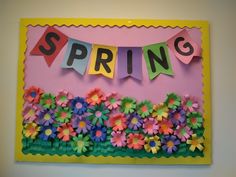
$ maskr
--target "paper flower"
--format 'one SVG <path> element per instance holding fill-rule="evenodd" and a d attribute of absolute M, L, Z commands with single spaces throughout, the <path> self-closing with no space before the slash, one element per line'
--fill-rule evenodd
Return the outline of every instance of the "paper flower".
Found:
<path fill-rule="evenodd" d="M 195 112 L 199 109 L 199 105 L 197 101 L 196 102 L 195 98 L 188 95 L 185 95 L 183 98 L 182 103 L 183 109 L 186 111 L 191 112 Z"/>
<path fill-rule="evenodd" d="M 125 114 L 119 113 L 118 113 L 114 115 L 109 118 L 109 121 L 110 125 L 114 131 L 121 131 L 126 129 L 127 127 L 126 122 L 127 120 L 125 116 L 123 115 Z"/>
<path fill-rule="evenodd" d="M 153 107 L 152 117 L 156 118 L 159 122 L 160 121 L 164 118 L 167 118 L 168 116 L 168 107 L 163 103 L 159 103 L 161 104 L 155 105 Z"/>
<path fill-rule="evenodd" d="M 123 99 L 122 97 L 121 104 L 121 109 L 120 107 L 121 112 L 125 113 L 126 114 L 133 113 L 135 111 L 136 107 L 136 103 L 135 99 L 128 97 L 124 97 Z"/>
<path fill-rule="evenodd" d="M 117 93 L 111 93 L 106 96 L 105 106 L 110 110 L 112 110 L 118 108 L 121 103 L 120 98 Z"/>
<path fill-rule="evenodd" d="M 150 135 L 157 134 L 158 132 L 159 127 L 157 123 L 157 120 L 153 118 L 146 118 L 144 119 L 143 128 L 143 132 Z"/>
<path fill-rule="evenodd" d="M 45 109 L 47 110 L 42 110 L 39 115 L 39 119 L 38 121 L 40 125 L 48 126 L 49 125 L 53 123 L 55 119 L 55 116 L 53 111 L 51 110 Z"/>
<path fill-rule="evenodd" d="M 107 131 L 106 127 L 100 126 L 93 126 L 91 129 L 90 134 L 90 138 L 91 136 L 92 141 L 99 142 L 104 142 L 106 139 L 107 135 Z"/>
<path fill-rule="evenodd" d="M 61 90 L 63 91 L 60 91 L 56 97 L 56 104 L 59 106 L 64 107 L 68 106 L 69 101 L 72 99 L 73 99 L 73 95 L 69 92 L 65 90 Z"/>
<path fill-rule="evenodd" d="M 37 87 L 33 86 L 31 86 L 31 87 L 25 90 L 24 99 L 30 103 L 39 103 L 40 98 L 43 93 L 43 90 Z"/>
<path fill-rule="evenodd" d="M 94 105 L 99 104 L 104 100 L 105 100 L 104 94 L 103 93 L 100 89 L 96 88 L 92 90 L 87 94 L 86 99 L 86 100 L 90 105 Z"/>
<path fill-rule="evenodd" d="M 128 124 L 128 128 L 134 130 L 138 130 L 141 126 L 142 128 L 143 123 L 143 119 L 135 112 L 136 113 L 133 113 L 129 115 L 127 120 Z"/>
<path fill-rule="evenodd" d="M 24 108 L 23 113 L 24 122 L 29 123 L 34 121 L 38 118 L 40 111 L 38 106 L 34 105 L 28 105 Z"/>
<path fill-rule="evenodd" d="M 150 137 L 145 137 L 144 141 L 145 139 L 145 143 L 144 148 L 147 152 L 153 152 L 151 153 L 156 154 L 160 149 L 161 144 L 160 139 L 158 136 L 154 136 Z"/>
<path fill-rule="evenodd" d="M 172 109 L 176 109 L 179 105 L 180 107 L 181 102 L 181 98 L 177 95 L 174 93 L 169 93 L 171 94 L 167 94 L 167 98 L 166 98 L 165 103 L 168 107 L 168 108 Z"/>
<path fill-rule="evenodd" d="M 77 137 L 73 137 L 73 141 L 71 143 L 72 149 L 76 152 L 80 154 L 85 152 L 89 150 L 90 148 L 91 150 L 92 142 L 90 141 L 90 137 L 87 135 L 85 136 L 81 134 L 80 133 Z"/>
<path fill-rule="evenodd" d="M 153 109 L 153 105 L 150 101 L 146 100 L 141 102 L 137 105 L 137 113 L 143 118 L 148 116 L 152 113 Z"/>
<path fill-rule="evenodd" d="M 57 128 L 58 135 L 56 136 L 63 141 L 68 142 L 66 141 L 70 141 L 71 137 L 77 136 L 76 135 L 76 134 L 73 129 L 70 123 L 65 123 L 61 125 Z"/>
<path fill-rule="evenodd" d="M 196 134 L 192 134 L 191 139 L 187 140 L 187 142 L 185 143 L 190 144 L 190 148 L 188 148 L 192 151 L 195 151 L 196 149 L 196 148 L 201 151 L 204 149 L 203 145 L 202 145 L 204 141 L 204 138 L 202 137 L 197 137 L 197 136 Z"/>
<path fill-rule="evenodd" d="M 43 94 L 42 95 L 40 100 L 40 104 L 43 108 L 48 109 L 54 109 L 56 107 L 55 100 L 55 96 L 49 93 L 45 93 Z"/>
<path fill-rule="evenodd" d="M 168 136 L 164 136 L 161 141 L 162 145 L 162 149 L 168 153 L 168 154 L 172 154 L 173 152 L 177 151 L 178 147 L 178 146 L 180 143 L 179 139 L 177 139 L 177 137 L 173 135 L 166 135 Z"/>
<path fill-rule="evenodd" d="M 71 101 L 71 105 L 73 113 L 77 115 L 81 115 L 85 113 L 87 110 L 88 104 L 85 100 L 84 98 L 80 97 L 76 97 Z"/>
<path fill-rule="evenodd" d="M 40 132 L 42 133 L 39 134 L 39 138 L 41 138 L 41 139 L 46 141 L 49 140 L 54 139 L 56 136 L 56 127 L 50 126 L 44 126 L 46 127 L 42 127 Z"/>
<path fill-rule="evenodd" d="M 75 116 L 72 120 L 72 124 L 73 128 L 75 128 L 77 133 L 79 134 L 80 133 L 86 134 L 91 128 L 91 124 L 89 120 L 87 118 L 80 116 Z"/>
<path fill-rule="evenodd" d="M 56 120 L 61 123 L 65 123 L 69 122 L 72 116 L 72 110 L 68 107 L 58 107 L 55 113 Z"/>
<path fill-rule="evenodd" d="M 144 136 L 142 134 L 134 133 L 130 133 L 128 136 L 127 140 L 127 144 L 128 148 L 133 149 L 139 150 L 143 149 L 144 143 L 145 145 Z"/>
<path fill-rule="evenodd" d="M 190 112 L 192 113 L 188 113 L 187 116 L 187 124 L 190 128 L 194 129 L 201 128 L 203 123 L 203 118 L 201 114 L 202 113 L 196 112 Z"/>
<path fill-rule="evenodd" d="M 35 123 L 27 123 L 29 124 L 25 124 L 24 127 L 23 132 L 24 136 L 28 138 L 35 139 L 38 134 L 40 130 L 40 127 Z"/>
<path fill-rule="evenodd" d="M 120 147 L 124 147 L 126 144 L 126 133 L 122 131 L 114 131 L 111 133 L 111 137 L 112 135 L 110 142 L 111 140 L 111 144 L 115 147 L 115 146 Z"/>
<path fill-rule="evenodd" d="M 173 128 L 172 130 L 173 125 L 171 121 L 166 119 L 163 119 L 163 120 L 159 122 L 159 133 L 162 134 L 166 135 L 174 133 L 173 132 Z"/>
<path fill-rule="evenodd" d="M 185 123 L 186 119 L 186 115 L 184 110 L 183 109 L 179 107 L 180 108 L 174 109 L 176 110 L 171 110 L 169 114 L 170 119 L 173 124 L 177 126 L 177 125 Z"/>
<path fill-rule="evenodd" d="M 88 114 L 89 112 L 90 114 L 88 117 L 88 118 L 94 126 L 95 125 L 97 124 L 104 125 L 104 120 L 105 122 L 108 118 L 108 114 L 110 111 L 105 107 L 103 103 L 102 104 L 93 106 L 94 107 L 90 107 L 88 110 Z"/>
<path fill-rule="evenodd" d="M 191 130 L 188 126 L 183 125 L 179 125 L 176 127 L 176 131 L 175 129 L 174 135 L 175 135 L 183 142 L 185 142 L 188 138 L 189 140 L 190 134 L 191 136 L 193 132 Z"/>

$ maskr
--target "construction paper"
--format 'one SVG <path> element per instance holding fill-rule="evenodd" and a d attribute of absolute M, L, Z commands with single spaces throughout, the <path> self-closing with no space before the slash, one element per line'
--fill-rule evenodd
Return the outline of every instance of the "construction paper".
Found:
<path fill-rule="evenodd" d="M 146 46 L 143 49 L 144 56 L 146 63 L 147 68 L 150 80 L 154 79 L 157 76 L 162 73 L 163 74 L 173 75 L 172 67 L 171 65 L 167 47 L 166 43 L 157 43 L 159 44 L 154 44 Z"/>
<path fill-rule="evenodd" d="M 63 61 L 61 66 L 63 67 L 61 68 L 72 68 L 82 75 L 84 75 L 89 59 L 90 54 L 92 47 L 92 45 L 88 43 L 80 41 L 73 39 L 69 39 L 68 42 L 67 50 Z"/>
<path fill-rule="evenodd" d="M 113 78 L 114 74 L 115 65 L 116 59 L 117 47 L 107 46 L 97 45 L 93 45 L 93 49 L 91 55 L 91 61 L 89 70 L 89 74 L 101 74 L 109 78 Z"/>
<path fill-rule="evenodd" d="M 187 31 L 185 29 L 178 33 L 167 41 L 168 46 L 179 60 L 185 64 L 189 64 L 195 56 L 196 57 L 201 57 L 201 48 L 190 36 Z"/>
<path fill-rule="evenodd" d="M 48 27 L 38 42 L 30 53 L 32 55 L 41 55 L 44 57 L 47 64 L 50 67 L 56 57 L 68 40 L 66 35 L 65 35 L 58 30 L 57 30 L 53 27 Z"/>
<path fill-rule="evenodd" d="M 117 74 L 119 79 L 125 78 L 129 76 L 139 80 L 143 79 L 142 78 L 142 48 L 140 47 L 119 47 L 118 50 L 118 69 Z"/>

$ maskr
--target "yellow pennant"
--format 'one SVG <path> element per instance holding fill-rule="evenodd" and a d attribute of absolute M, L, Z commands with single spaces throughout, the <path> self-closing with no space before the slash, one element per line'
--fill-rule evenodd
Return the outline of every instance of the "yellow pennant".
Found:
<path fill-rule="evenodd" d="M 113 78 L 114 74 L 116 58 L 117 51 L 117 47 L 107 46 L 102 45 L 98 45 L 94 44 L 93 47 L 91 54 L 89 72 L 89 74 L 101 74 L 109 78 Z"/>

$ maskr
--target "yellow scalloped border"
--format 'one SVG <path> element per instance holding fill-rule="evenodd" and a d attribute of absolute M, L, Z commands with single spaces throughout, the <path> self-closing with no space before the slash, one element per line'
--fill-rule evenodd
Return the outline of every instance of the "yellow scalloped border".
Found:
<path fill-rule="evenodd" d="M 20 46 L 19 50 L 18 73 L 17 98 L 16 121 L 15 159 L 16 161 L 45 162 L 53 162 L 76 163 L 106 164 L 211 164 L 212 159 L 211 156 L 212 145 L 211 134 L 211 97 L 210 70 L 209 27 L 208 22 L 204 21 L 175 20 L 148 20 L 140 19 L 142 20 L 132 19 L 88 19 L 58 18 L 34 18 L 32 19 L 21 19 L 20 24 Z M 169 27 L 173 28 L 178 27 L 182 28 L 187 27 L 191 28 L 194 27 L 200 28 L 202 35 L 202 44 L 203 80 L 203 108 L 204 112 L 203 115 L 205 119 L 204 126 L 205 124 L 205 130 L 204 135 L 206 139 L 204 153 L 204 157 L 172 157 L 168 158 L 164 157 L 158 158 L 142 158 L 120 157 L 105 157 L 101 156 L 97 157 L 91 156 L 87 157 L 83 156 L 79 157 L 75 156 L 43 155 L 26 155 L 22 153 L 22 132 L 23 127 L 22 124 L 22 113 L 24 100 L 23 99 L 24 89 L 23 91 L 24 83 L 24 65 L 27 35 L 27 25 L 37 26 L 54 25 L 60 26 L 64 25 L 69 26 L 73 25 L 76 26 L 107 26 L 111 27 L 116 26 L 120 27 L 123 26 L 130 27 L 134 26 L 139 27 L 143 26 L 148 27 L 155 27 L 159 26 L 164 27 Z"/>

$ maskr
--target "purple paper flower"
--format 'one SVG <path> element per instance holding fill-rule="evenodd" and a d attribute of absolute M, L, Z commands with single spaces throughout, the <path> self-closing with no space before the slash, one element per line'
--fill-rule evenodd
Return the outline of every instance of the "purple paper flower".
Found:
<path fill-rule="evenodd" d="M 47 126 L 53 123 L 55 119 L 55 116 L 53 111 L 48 109 L 44 109 L 46 110 L 41 111 L 39 115 L 39 124 L 42 125 Z"/>
<path fill-rule="evenodd" d="M 191 130 L 188 126 L 182 125 L 178 125 L 180 126 L 177 126 L 175 131 L 174 134 L 175 135 L 183 142 L 187 141 L 187 139 L 189 139 L 193 132 Z"/>
<path fill-rule="evenodd" d="M 56 136 L 56 130 L 57 132 L 56 127 L 50 126 L 46 126 L 42 128 L 40 132 L 41 132 L 39 136 L 40 139 L 41 137 L 41 139 L 46 141 L 49 140 L 54 139 Z"/>
<path fill-rule="evenodd" d="M 86 134 L 91 128 L 91 123 L 90 121 L 85 118 L 87 117 L 79 116 L 75 116 L 72 120 L 72 126 L 75 130 L 76 128 L 76 131 L 78 134 L 82 132 L 84 134 Z"/>
<path fill-rule="evenodd" d="M 181 108 L 179 108 L 175 110 L 171 110 L 169 114 L 171 122 L 175 125 L 178 126 L 176 125 L 183 124 L 186 120 L 186 115 L 185 111 Z"/>
<path fill-rule="evenodd" d="M 143 119 L 141 118 L 142 117 L 137 114 L 137 113 L 133 113 L 129 115 L 128 118 L 128 128 L 133 130 L 137 130 L 141 127 L 143 123 Z"/>
<path fill-rule="evenodd" d="M 179 139 L 177 139 L 177 137 L 173 135 L 166 135 L 168 136 L 164 136 L 161 141 L 162 147 L 162 149 L 168 153 L 168 154 L 172 154 L 173 152 L 177 151 L 178 147 L 178 146 L 180 143 Z"/>
<path fill-rule="evenodd" d="M 30 123 L 37 120 L 38 116 L 39 116 L 40 110 L 38 106 L 34 105 L 30 105 L 32 104 L 28 105 L 24 108 L 23 112 L 24 122 L 26 123 Z"/>

